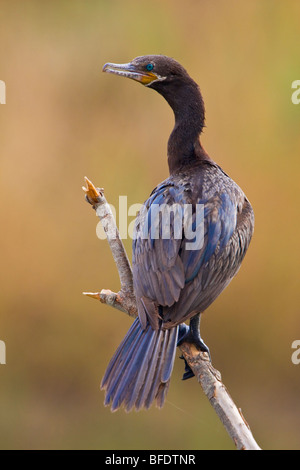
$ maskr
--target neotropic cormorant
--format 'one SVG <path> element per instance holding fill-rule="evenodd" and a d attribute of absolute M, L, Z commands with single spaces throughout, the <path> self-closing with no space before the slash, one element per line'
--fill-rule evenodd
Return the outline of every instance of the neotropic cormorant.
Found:
<path fill-rule="evenodd" d="M 254 224 L 253 210 L 243 191 L 207 154 L 200 142 L 200 135 L 204 127 L 205 113 L 203 100 L 199 88 L 180 64 L 173 59 L 162 55 L 150 55 L 136 58 L 128 64 L 105 64 L 103 71 L 130 78 L 137 81 L 161 94 L 173 109 L 175 117 L 175 125 L 168 142 L 168 160 L 170 176 L 153 190 L 136 219 L 133 246 L 133 280 L 139 315 L 132 325 L 110 362 L 103 378 L 101 387 L 106 390 L 105 404 L 116 410 L 123 404 L 126 410 L 148 408 L 155 399 L 159 408 L 163 405 L 170 381 L 177 344 L 184 341 L 194 342 L 201 350 L 209 351 L 201 338 L 199 328 L 200 316 L 226 287 L 238 271 L 251 240 Z M 192 372 L 186 367 L 185 379 L 192 376 Z M 190 318 L 190 329 L 183 323 Z"/>

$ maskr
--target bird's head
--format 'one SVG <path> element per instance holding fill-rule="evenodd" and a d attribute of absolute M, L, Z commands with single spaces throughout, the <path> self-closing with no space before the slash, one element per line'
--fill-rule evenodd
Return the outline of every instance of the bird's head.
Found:
<path fill-rule="evenodd" d="M 174 161 L 180 160 L 180 155 L 190 155 L 195 153 L 195 148 L 200 149 L 199 136 L 204 126 L 205 116 L 205 111 L 202 96 L 197 84 L 188 74 L 186 70 L 175 59 L 162 55 L 149 55 L 137 57 L 130 62 L 124 64 L 106 63 L 103 68 L 104 72 L 110 73 L 129 78 L 139 82 L 145 86 L 155 90 L 164 97 L 173 110 L 175 118 L 175 126 L 168 142 L 168 153 L 169 159 L 173 156 Z M 169 161 L 170 171 L 173 167 Z"/>
<path fill-rule="evenodd" d="M 186 71 L 178 62 L 171 58 L 163 55 L 148 55 L 146 56 L 141 56 L 134 59 L 130 62 L 124 64 L 106 63 L 103 68 L 103 72 L 111 73 L 130 78 L 146 86 L 160 91 L 160 84 L 169 85 L 172 83 L 180 81 L 191 80 Z"/>

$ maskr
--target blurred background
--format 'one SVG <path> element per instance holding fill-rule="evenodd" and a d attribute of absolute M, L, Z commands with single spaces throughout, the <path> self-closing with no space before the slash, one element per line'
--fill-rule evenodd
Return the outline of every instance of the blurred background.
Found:
<path fill-rule="evenodd" d="M 211 352 L 214 366 L 220 370 L 226 387 L 246 418 L 259 445 L 265 449 L 300 449 L 300 367 L 291 362 L 291 343 L 300 337 L 299 300 L 299 199 L 300 105 L 291 104 L 292 82 L 299 79 L 300 3 L 296 0 L 215 0 L 173 0 L 142 2 L 136 0 L 10 1 L 0 0 L 0 79 L 6 82 L 6 105 L 0 106 L 1 293 L 0 338 L 6 344 L 7 364 L 0 367 L 0 447 L 7 449 L 230 449 L 234 446 L 196 381 L 181 382 L 183 363 L 177 358 L 165 407 L 127 414 L 122 410 L 113 414 L 103 406 L 104 394 L 99 389 L 99 384 L 109 360 L 132 322 L 129 317 L 82 295 L 82 291 L 119 290 L 118 275 L 107 244 L 96 236 L 97 217 L 86 202 L 81 188 L 85 174 L 97 185 L 105 188 L 107 199 L 118 208 L 118 195 L 128 195 L 128 205 L 144 201 L 155 186 L 167 176 L 166 145 L 173 123 L 172 111 L 159 95 L 131 81 L 100 73 L 104 62 L 126 62 L 139 55 L 162 53 L 176 58 L 200 85 L 207 109 L 206 127 L 202 140 L 207 151 L 243 189 L 253 205 L 256 216 L 255 235 L 239 274 L 203 317 L 201 333 Z M 129 238 L 124 243 L 131 259 L 131 242 Z"/>

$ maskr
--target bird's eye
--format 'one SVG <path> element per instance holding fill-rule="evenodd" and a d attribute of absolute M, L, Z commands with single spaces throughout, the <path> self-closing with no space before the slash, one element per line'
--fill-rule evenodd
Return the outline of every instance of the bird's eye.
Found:
<path fill-rule="evenodd" d="M 148 63 L 146 67 L 147 71 L 152 71 L 154 67 L 152 63 L 149 63 L 149 65 Z"/>

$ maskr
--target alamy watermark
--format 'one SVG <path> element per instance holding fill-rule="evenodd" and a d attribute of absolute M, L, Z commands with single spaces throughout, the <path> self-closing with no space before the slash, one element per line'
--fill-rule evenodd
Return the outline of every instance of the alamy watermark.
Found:
<path fill-rule="evenodd" d="M 4 81 L 0 80 L 0 104 L 6 104 L 6 85 Z"/>
<path fill-rule="evenodd" d="M 6 364 L 6 347 L 5 342 L 0 340 L 0 364 Z"/>
<path fill-rule="evenodd" d="M 300 364 L 300 340 L 294 340 L 291 347 L 296 350 L 292 353 L 291 359 L 293 364 L 298 365 Z"/>
<path fill-rule="evenodd" d="M 292 103 L 296 105 L 300 103 L 300 80 L 296 80 L 294 81 L 293 81 L 291 86 L 293 90 L 294 88 L 295 90 L 291 96 Z"/>
<path fill-rule="evenodd" d="M 172 239 L 178 240 L 184 238 L 187 240 L 186 245 L 186 250 L 199 250 L 203 247 L 204 239 L 204 204 L 180 204 L 176 203 L 172 204 L 160 204 L 152 203 L 148 210 L 144 204 L 136 203 L 128 207 L 127 200 L 127 196 L 119 196 L 119 211 L 118 225 L 119 235 L 121 239 L 134 238 L 148 239 L 152 240 L 161 239 L 167 240 Z M 101 222 L 97 224 L 96 232 L 99 239 L 106 239 L 107 235 L 104 231 Z M 139 226 L 137 226 L 134 219 L 128 225 L 128 217 L 135 217 L 139 211 Z M 110 204 L 111 211 L 116 220 L 116 210 L 114 206 Z M 109 232 L 110 239 L 116 238 L 116 233 Z"/>

